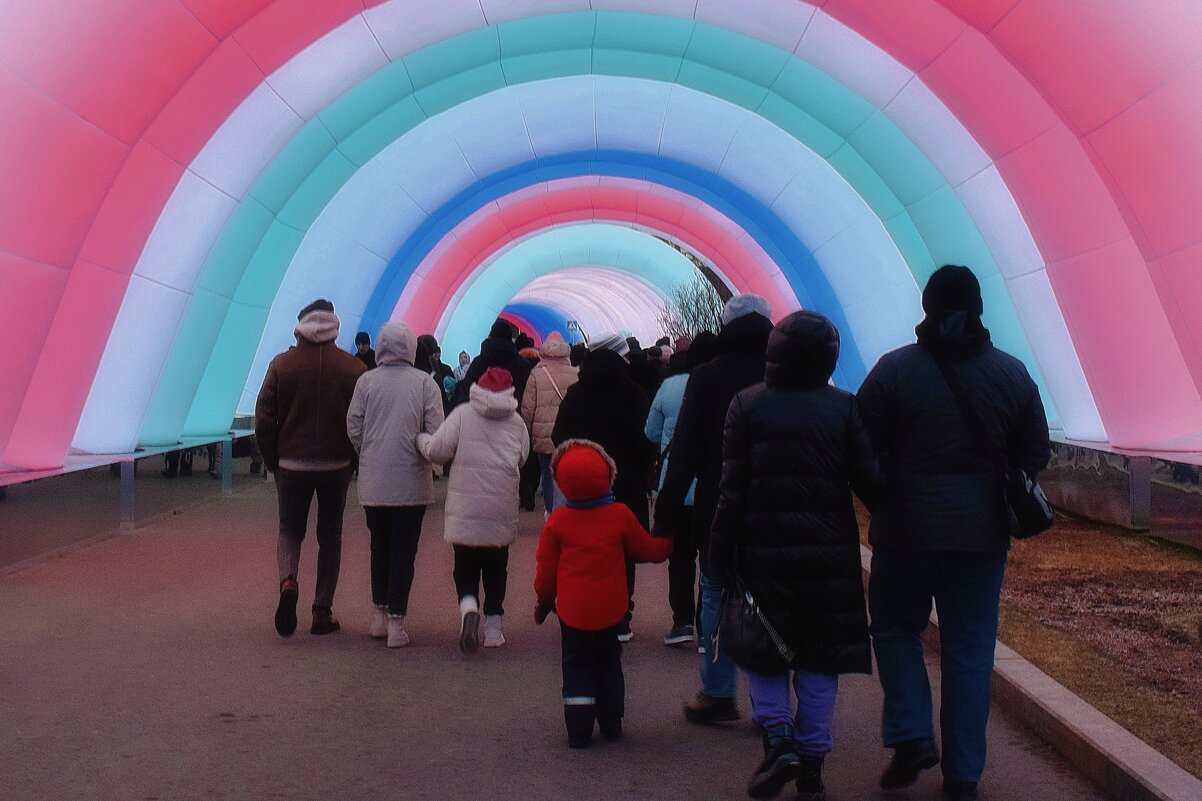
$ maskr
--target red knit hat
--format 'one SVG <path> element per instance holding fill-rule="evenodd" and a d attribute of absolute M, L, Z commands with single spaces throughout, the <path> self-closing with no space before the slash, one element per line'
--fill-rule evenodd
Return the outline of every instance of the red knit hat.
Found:
<path fill-rule="evenodd" d="M 479 380 L 478 383 L 482 388 L 491 392 L 503 392 L 513 386 L 513 379 L 511 373 L 506 369 L 495 367 L 490 367 Z"/>
<path fill-rule="evenodd" d="M 613 463 L 601 447 L 595 443 L 578 440 L 569 440 L 560 447 L 554 457 L 553 470 L 556 483 L 565 498 L 571 501 L 583 501 L 601 497 L 611 492 L 614 475 Z"/>

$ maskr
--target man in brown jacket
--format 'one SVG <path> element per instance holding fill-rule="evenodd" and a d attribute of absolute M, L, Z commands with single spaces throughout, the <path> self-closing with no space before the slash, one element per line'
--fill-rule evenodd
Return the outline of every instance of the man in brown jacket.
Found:
<path fill-rule="evenodd" d="M 319 548 L 311 633 L 328 634 L 340 628 L 331 611 L 340 568 L 343 515 L 355 452 L 347 434 L 346 417 L 357 380 L 367 370 L 360 360 L 335 345 L 340 322 L 330 301 L 320 298 L 301 310 L 295 330 L 297 344 L 271 361 L 256 403 L 255 432 L 267 468 L 275 473 L 280 519 L 277 553 L 281 592 L 275 618 L 276 630 L 283 636 L 290 636 L 296 630 L 299 588 L 297 578 L 302 540 L 305 536 L 309 509 L 315 493 L 318 500 L 316 532 Z"/>

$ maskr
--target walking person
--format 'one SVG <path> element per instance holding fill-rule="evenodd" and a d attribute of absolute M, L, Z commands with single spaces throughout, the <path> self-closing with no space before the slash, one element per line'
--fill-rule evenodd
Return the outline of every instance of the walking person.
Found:
<path fill-rule="evenodd" d="M 520 468 L 529 455 L 529 433 L 518 413 L 512 377 L 507 370 L 490 367 L 471 388 L 469 402 L 456 407 L 436 434 L 419 433 L 416 444 L 426 458 L 439 464 L 455 459 L 455 469 L 449 479 L 445 516 L 445 539 L 454 546 L 454 579 L 460 607 L 460 648 L 466 653 L 474 653 L 480 645 L 480 588 L 483 583 L 484 648 L 496 648 L 506 644 L 502 628 L 507 579 L 508 549 L 516 537 L 519 513 L 517 492 Z"/>
<path fill-rule="evenodd" d="M 600 445 L 618 466 L 613 492 L 618 502 L 627 505 L 643 527 L 648 527 L 649 513 L 646 479 L 655 451 L 643 434 L 650 403 L 637 383 L 629 375 L 627 340 L 613 333 L 600 335 L 592 340 L 589 351 L 580 368 L 578 382 L 566 391 L 550 438 L 557 447 L 571 439 L 587 440 Z M 630 623 L 634 606 L 635 567 L 633 560 L 627 563 L 629 606 L 626 618 L 620 626 L 618 636 L 624 643 L 633 637 Z"/>
<path fill-rule="evenodd" d="M 712 642 L 723 587 L 713 577 L 708 565 L 709 535 L 717 505 L 722 464 L 722 443 L 727 411 L 736 393 L 764 379 L 766 345 L 772 328 L 769 303 L 759 295 L 743 294 L 729 299 L 723 313 L 723 327 L 717 336 L 717 356 L 694 369 L 686 385 L 667 473 L 656 503 L 656 533 L 666 531 L 685 536 L 689 523 L 684 510 L 689 487 L 696 481 L 691 527 L 693 543 L 699 554 L 700 616 L 700 648 L 706 649 L 701 659 L 701 689 L 684 706 L 684 715 L 688 721 L 704 724 L 737 720 L 735 663 L 727 656 L 713 653 Z"/>
<path fill-rule="evenodd" d="M 410 641 L 404 626 L 420 534 L 426 508 L 434 500 L 431 465 L 416 447 L 418 433 L 433 434 L 443 422 L 442 398 L 433 378 L 412 366 L 417 347 L 417 337 L 406 324 L 391 321 L 382 327 L 377 338 L 377 368 L 359 378 L 346 419 L 347 433 L 359 456 L 358 494 L 371 536 L 371 589 L 373 609 L 369 633 L 372 638 L 387 638 L 388 648 L 404 647 Z"/>
<path fill-rule="evenodd" d="M 553 458 L 554 476 L 566 500 L 549 518 L 541 533 L 536 558 L 535 590 L 537 598 L 534 620 L 540 625 L 553 610 L 560 618 L 564 713 L 569 748 L 589 747 L 595 725 L 606 740 L 622 737 L 625 685 L 621 662 L 622 643 L 619 634 L 627 609 L 626 565 L 633 560 L 658 562 L 665 559 L 674 547 L 670 540 L 652 538 L 626 505 L 616 501 L 613 490 L 618 466 L 597 443 L 571 439 L 560 446 Z"/>
<path fill-rule="evenodd" d="M 374 369 L 377 365 L 376 352 L 371 346 L 371 339 L 369 333 L 364 331 L 359 331 L 356 335 L 355 339 L 356 351 L 355 355 L 365 366 L 369 370 Z"/>
<path fill-rule="evenodd" d="M 1003 496 L 1003 477 L 994 466 L 1000 457 L 1034 477 L 1050 460 L 1048 427 L 1039 392 L 1022 363 L 995 347 L 981 319 L 983 306 L 978 279 L 967 267 L 948 264 L 932 274 L 921 296 L 925 318 L 916 328 L 917 342 L 882 356 L 858 392 L 859 407 L 867 428 L 889 468 L 886 492 L 872 518 L 869 535 L 873 551 L 870 591 L 871 632 L 885 698 L 882 731 L 885 746 L 894 749 L 893 759 L 879 781 L 882 788 L 906 787 L 941 760 L 934 739 L 931 692 L 920 637 L 928 624 L 932 601 L 939 614 L 940 628 L 942 765 L 945 793 L 955 799 L 974 798 L 986 759 L 986 733 L 1001 589 L 1010 536 L 1009 515 Z M 966 420 L 944 371 L 960 385 L 988 434 L 988 454 Z"/>
<path fill-rule="evenodd" d="M 773 331 L 767 344 L 765 381 L 736 394 L 727 416 L 720 495 L 709 545 L 710 575 L 731 594 L 748 593 L 782 642 L 740 663 L 746 673 L 755 721 L 762 730 L 764 757 L 748 784 L 752 798 L 772 798 L 792 779 L 802 800 L 817 801 L 826 796 L 821 774 L 824 758 L 833 746 L 831 729 L 840 674 L 872 672 L 861 565 L 859 530 L 852 498 L 853 491 L 871 505 L 880 492 L 881 472 L 852 395 L 829 385 L 839 354 L 839 333 L 823 315 L 801 310 L 784 318 Z"/>
<path fill-rule="evenodd" d="M 675 538 L 676 547 L 668 561 L 669 601 L 673 617 L 673 626 L 664 638 L 665 646 L 691 645 L 696 641 L 695 621 L 697 612 L 696 595 L 696 574 L 697 552 L 693 544 L 691 529 L 696 480 L 685 497 L 680 528 L 682 534 Z M 715 335 L 710 332 L 700 332 L 693 348 L 682 354 L 685 363 L 663 381 L 651 404 L 644 433 L 657 448 L 662 458 L 662 467 L 657 479 L 657 489 L 661 487 L 668 468 L 681 406 L 689 376 L 693 369 L 713 357 L 716 348 Z"/>
<path fill-rule="evenodd" d="M 299 596 L 298 574 L 301 550 L 312 500 L 316 494 L 318 505 L 316 532 L 319 547 L 311 632 L 316 635 L 328 634 L 341 628 L 331 609 L 340 570 L 343 517 L 355 450 L 347 434 L 346 419 L 357 380 L 367 369 L 361 361 L 335 345 L 340 323 L 330 300 L 318 299 L 301 310 L 295 330 L 296 345 L 275 357 L 269 365 L 255 405 L 255 434 L 267 468 L 275 473 L 280 518 L 277 551 L 280 595 L 274 622 L 279 635 L 292 636 L 297 626 L 296 608 Z"/>
<path fill-rule="evenodd" d="M 533 451 L 537 456 L 541 470 L 541 485 L 546 516 L 550 515 L 558 503 L 551 468 L 551 461 L 555 448 L 552 435 L 561 404 L 568 390 L 577 382 L 579 371 L 569 363 L 570 347 L 558 332 L 552 332 L 539 349 L 540 363 L 533 368 L 521 406 L 522 417 L 531 432 Z"/>

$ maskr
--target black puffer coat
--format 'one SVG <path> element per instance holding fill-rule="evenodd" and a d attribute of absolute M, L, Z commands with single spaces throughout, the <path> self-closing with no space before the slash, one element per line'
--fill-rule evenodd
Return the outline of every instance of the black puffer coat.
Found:
<path fill-rule="evenodd" d="M 977 317 L 961 313 L 944 319 L 930 318 L 918 327 L 919 344 L 904 347 L 882 356 L 857 393 L 863 419 L 886 464 L 889 481 L 886 493 L 874 514 L 869 531 L 872 547 L 903 550 L 999 553 L 1008 550 L 1010 535 L 1001 475 L 976 442 L 932 355 L 933 351 L 950 362 L 988 431 L 992 448 L 1034 477 L 1050 459 L 1048 427 L 1038 389 L 1021 362 L 994 347 Z"/>
<path fill-rule="evenodd" d="M 581 365 L 578 382 L 568 389 L 560 406 L 551 437 L 556 448 L 568 439 L 586 439 L 601 445 L 618 466 L 613 490 L 616 500 L 629 506 L 643 526 L 647 528 L 649 515 L 646 482 L 655 453 L 654 447 L 643 434 L 650 405 L 641 388 L 629 377 L 627 361 L 611 350 L 598 350 L 587 355 Z"/>
<path fill-rule="evenodd" d="M 656 502 L 656 531 L 676 533 L 690 486 L 696 478 L 692 525 L 693 543 L 700 551 L 703 570 L 708 574 L 706 563 L 710 529 L 718 502 L 719 481 L 721 476 L 723 431 L 730 402 L 738 392 L 763 380 L 765 375 L 765 349 L 773 325 L 767 317 L 752 313 L 733 320 L 716 336 L 718 356 L 694 369 L 687 384 L 675 433 L 666 477 Z"/>
<path fill-rule="evenodd" d="M 868 629 L 861 569 L 859 532 L 852 500 L 853 490 L 872 506 L 883 479 L 852 395 L 828 385 L 840 347 L 837 330 L 826 318 L 811 312 L 797 312 L 782 320 L 768 342 L 766 381 L 738 394 L 731 404 L 725 429 L 720 500 L 711 533 L 709 560 L 714 578 L 731 587 L 737 575 L 788 644 L 798 653 L 789 667 L 830 675 L 871 672 Z"/>
<path fill-rule="evenodd" d="M 520 406 L 531 370 L 530 362 L 520 356 L 516 345 L 506 337 L 491 336 L 482 342 L 480 355 L 472 361 L 464 378 L 457 386 L 456 395 L 456 405 L 469 401 L 471 386 L 479 380 L 491 366 L 509 370 L 513 378 L 516 399 Z"/>

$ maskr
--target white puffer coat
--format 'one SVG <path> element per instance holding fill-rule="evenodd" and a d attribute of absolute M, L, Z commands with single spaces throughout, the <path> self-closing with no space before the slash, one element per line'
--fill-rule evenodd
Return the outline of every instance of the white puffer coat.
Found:
<path fill-rule="evenodd" d="M 417 439 L 418 448 L 430 461 L 444 463 L 454 458 L 454 467 L 449 480 L 445 514 L 445 539 L 454 544 L 478 547 L 508 547 L 515 539 L 519 513 L 518 489 L 520 469 L 529 454 L 530 447 L 527 429 L 517 413 L 517 404 L 513 388 L 494 393 L 475 384 L 471 387 L 469 403 L 457 406 L 434 435 L 420 434 Z"/>
<path fill-rule="evenodd" d="M 382 327 L 377 338 L 377 368 L 359 376 L 347 414 L 347 433 L 359 456 L 358 496 L 362 506 L 406 506 L 427 505 L 433 502 L 432 466 L 416 447 L 417 433 L 434 433 L 443 422 L 442 395 L 431 376 L 412 366 L 417 344 L 416 335 L 406 324 L 391 321 Z"/>
<path fill-rule="evenodd" d="M 532 369 L 522 401 L 522 418 L 532 434 L 534 452 L 542 454 L 552 454 L 556 449 L 551 437 L 562 401 L 569 388 L 578 381 L 578 369 L 569 363 L 570 347 L 555 331 L 543 344 L 539 351 L 541 361 Z"/>

